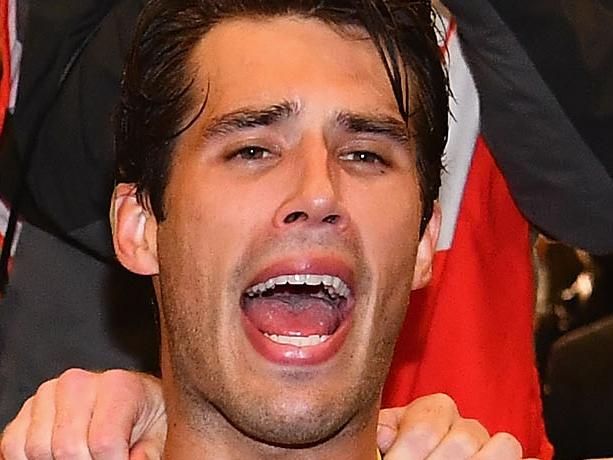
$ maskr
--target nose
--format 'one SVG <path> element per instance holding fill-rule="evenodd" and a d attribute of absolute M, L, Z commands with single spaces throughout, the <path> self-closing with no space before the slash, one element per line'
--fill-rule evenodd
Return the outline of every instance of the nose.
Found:
<path fill-rule="evenodd" d="M 285 200 L 281 204 L 274 215 L 274 225 L 278 228 L 284 228 L 303 225 L 334 229 L 336 231 L 343 231 L 348 225 L 349 217 L 341 201 L 339 177 L 340 172 L 329 159 L 326 149 L 321 147 L 317 153 L 312 149 L 300 155 L 300 159 L 296 160 L 290 172 L 292 186 Z"/>

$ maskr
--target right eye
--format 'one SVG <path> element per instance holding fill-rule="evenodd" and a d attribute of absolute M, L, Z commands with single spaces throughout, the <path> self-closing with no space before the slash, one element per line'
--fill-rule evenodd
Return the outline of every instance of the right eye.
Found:
<path fill-rule="evenodd" d="M 263 147 L 255 146 L 248 146 L 240 149 L 234 152 L 230 157 L 242 160 L 252 161 L 265 159 L 272 158 L 273 154 L 267 149 Z"/>

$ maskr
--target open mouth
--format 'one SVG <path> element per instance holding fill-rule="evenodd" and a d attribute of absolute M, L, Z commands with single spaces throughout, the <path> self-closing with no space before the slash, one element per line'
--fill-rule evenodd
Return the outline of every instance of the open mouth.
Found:
<path fill-rule="evenodd" d="M 351 290 L 347 283 L 338 275 L 301 273 L 274 276 L 251 286 L 244 291 L 241 300 L 241 307 L 248 337 L 256 350 L 272 361 L 288 364 L 312 364 L 326 360 L 338 351 L 348 332 L 353 303 Z"/>

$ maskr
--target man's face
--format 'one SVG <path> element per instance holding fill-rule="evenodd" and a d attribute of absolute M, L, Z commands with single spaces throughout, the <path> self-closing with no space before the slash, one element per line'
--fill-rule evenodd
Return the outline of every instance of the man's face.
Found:
<path fill-rule="evenodd" d="M 421 210 L 414 149 L 397 108 L 384 67 L 372 43 L 362 37 L 342 35 L 320 21 L 289 18 L 226 21 L 214 27 L 197 46 L 190 60 L 194 75 L 194 112 L 209 92 L 204 114 L 177 142 L 164 202 L 167 219 L 157 225 L 155 233 L 159 274 L 155 280 L 161 311 L 164 355 L 177 386 L 191 403 L 220 412 L 230 423 L 252 437 L 272 443 L 291 444 L 313 442 L 327 438 L 348 424 L 361 423 L 373 416 L 411 289 L 426 283 L 435 231 L 428 230 L 420 244 L 418 232 Z"/>

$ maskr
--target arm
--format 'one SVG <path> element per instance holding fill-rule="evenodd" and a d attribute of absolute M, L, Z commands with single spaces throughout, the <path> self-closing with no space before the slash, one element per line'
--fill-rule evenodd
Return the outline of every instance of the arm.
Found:
<path fill-rule="evenodd" d="M 482 132 L 503 172 L 518 206 L 534 225 L 555 238 L 595 253 L 613 252 L 613 215 L 610 211 L 610 204 L 613 200 L 613 129 L 613 86 L 610 77 L 613 71 L 613 16 L 604 1 L 554 0 L 518 4 L 502 0 L 445 0 L 446 4 L 457 20 L 464 51 L 480 94 Z"/>

